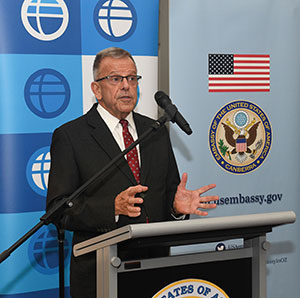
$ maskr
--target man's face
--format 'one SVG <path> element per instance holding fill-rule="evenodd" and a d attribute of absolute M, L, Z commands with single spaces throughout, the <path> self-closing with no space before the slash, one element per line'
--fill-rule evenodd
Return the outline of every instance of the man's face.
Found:
<path fill-rule="evenodd" d="M 97 82 L 92 82 L 91 87 L 100 105 L 103 106 L 106 110 L 119 119 L 125 118 L 134 108 L 136 104 L 137 100 L 137 85 L 131 84 L 128 83 L 127 79 L 122 79 L 124 80 L 116 85 L 111 84 L 107 79 Z M 137 71 L 136 67 L 134 63 L 129 57 L 119 58 L 105 57 L 101 62 L 99 68 L 99 74 L 98 78 L 115 75 L 125 76 L 132 75 L 137 75 Z"/>

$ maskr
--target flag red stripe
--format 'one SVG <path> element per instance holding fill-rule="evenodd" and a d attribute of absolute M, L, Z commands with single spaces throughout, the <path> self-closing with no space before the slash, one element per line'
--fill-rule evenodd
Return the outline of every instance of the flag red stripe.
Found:
<path fill-rule="evenodd" d="M 270 66 L 236 66 L 235 64 L 234 69 L 270 69 Z"/>
<path fill-rule="evenodd" d="M 268 92 L 271 90 L 269 89 L 215 89 L 217 90 L 213 89 L 214 90 L 210 89 L 209 89 L 209 92 Z"/>
<path fill-rule="evenodd" d="M 270 84 L 262 84 L 256 83 L 258 84 L 250 83 L 231 83 L 233 84 L 227 83 L 222 84 L 215 83 L 211 83 L 213 84 L 209 84 L 209 86 L 270 86 Z"/>
<path fill-rule="evenodd" d="M 234 54 L 234 57 L 242 57 L 240 58 L 245 57 L 257 58 L 261 58 L 265 57 L 268 58 L 271 56 L 269 55 L 259 55 L 243 54 Z"/>
<path fill-rule="evenodd" d="M 270 75 L 270 72 L 248 72 L 236 70 L 234 73 L 235 74 L 251 75 Z"/>
<path fill-rule="evenodd" d="M 269 78 L 267 77 L 263 78 L 259 78 L 255 77 L 254 78 L 248 77 L 239 78 L 235 77 L 230 78 L 226 77 L 222 78 L 222 77 L 215 78 L 213 77 L 209 77 L 209 80 L 217 81 L 220 80 L 248 80 L 246 81 L 251 80 L 269 80 Z"/>
<path fill-rule="evenodd" d="M 234 60 L 234 63 L 270 63 L 270 61 L 268 60 Z"/>

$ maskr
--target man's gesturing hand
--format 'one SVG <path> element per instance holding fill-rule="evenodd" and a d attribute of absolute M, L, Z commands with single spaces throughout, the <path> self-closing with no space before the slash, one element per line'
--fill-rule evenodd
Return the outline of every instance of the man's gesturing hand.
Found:
<path fill-rule="evenodd" d="M 219 200 L 219 196 L 201 196 L 202 194 L 216 186 L 215 184 L 211 184 L 192 191 L 186 189 L 187 177 L 187 173 L 183 173 L 181 181 L 178 186 L 173 205 L 174 211 L 179 214 L 195 214 L 201 216 L 207 216 L 208 212 L 199 209 L 209 209 L 216 208 L 216 203 L 209 203 L 207 202 Z"/>
<path fill-rule="evenodd" d="M 147 186 L 138 185 L 136 186 L 132 186 L 128 188 L 120 193 L 119 193 L 115 199 L 115 215 L 126 215 L 130 217 L 138 217 L 141 213 L 141 209 L 139 206 L 135 206 L 135 204 L 141 204 L 143 203 L 143 199 L 139 197 L 135 197 L 136 194 L 144 192 L 148 190 Z"/>

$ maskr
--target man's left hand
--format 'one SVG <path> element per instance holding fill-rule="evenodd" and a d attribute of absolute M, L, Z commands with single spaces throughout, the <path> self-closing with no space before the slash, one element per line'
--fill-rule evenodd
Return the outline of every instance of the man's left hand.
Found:
<path fill-rule="evenodd" d="M 186 190 L 187 177 L 187 173 L 183 173 L 181 181 L 177 188 L 177 192 L 176 192 L 174 201 L 173 206 L 174 211 L 178 214 L 195 214 L 201 216 L 205 216 L 209 213 L 204 209 L 211 209 L 216 208 L 216 203 L 209 203 L 209 202 L 218 200 L 220 198 L 217 196 L 202 196 L 203 193 L 207 192 L 207 191 L 216 187 L 216 185 L 214 184 L 207 185 L 195 190 Z"/>

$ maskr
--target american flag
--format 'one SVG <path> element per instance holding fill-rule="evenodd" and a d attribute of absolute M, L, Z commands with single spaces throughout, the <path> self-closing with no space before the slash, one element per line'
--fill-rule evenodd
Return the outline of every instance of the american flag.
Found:
<path fill-rule="evenodd" d="M 270 55 L 256 55 L 234 54 L 209 54 L 208 58 L 209 66 L 209 92 L 270 92 Z"/>

